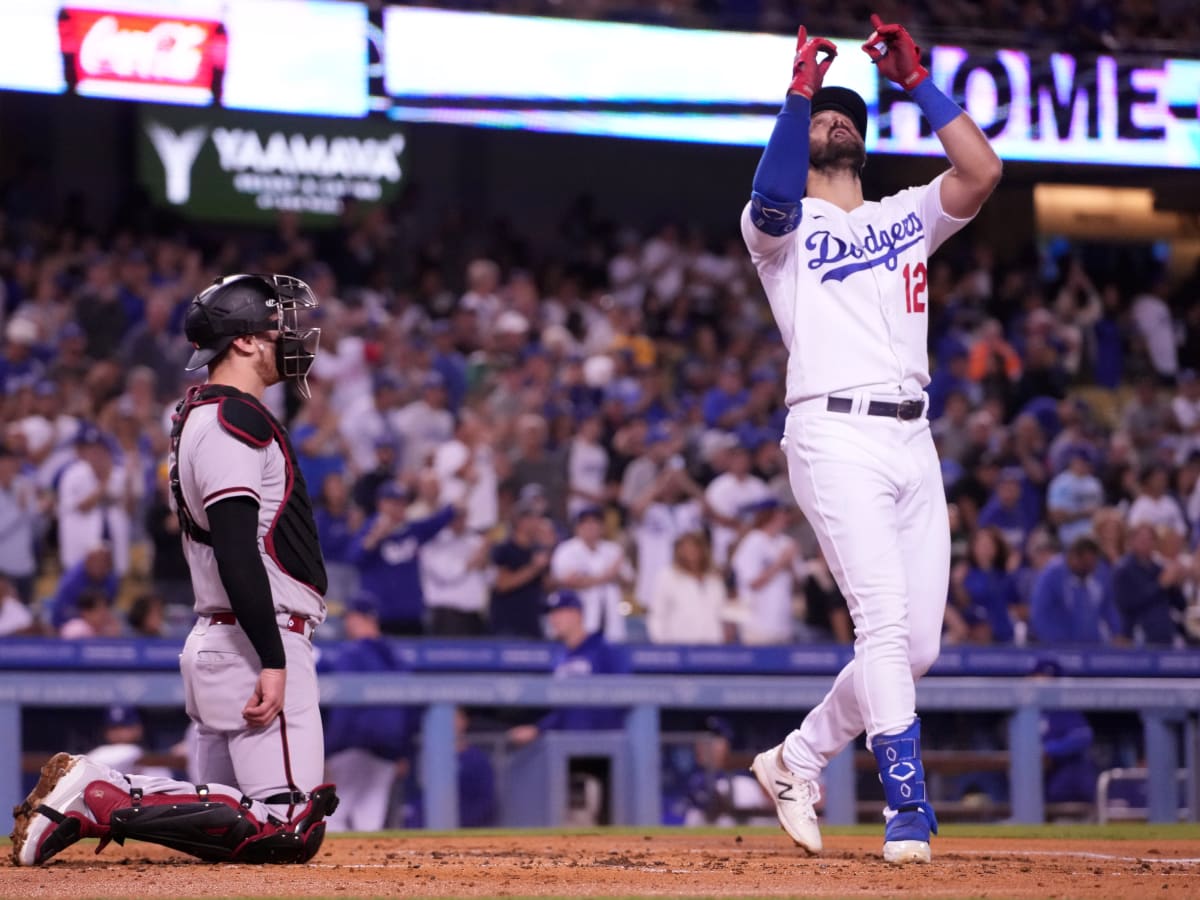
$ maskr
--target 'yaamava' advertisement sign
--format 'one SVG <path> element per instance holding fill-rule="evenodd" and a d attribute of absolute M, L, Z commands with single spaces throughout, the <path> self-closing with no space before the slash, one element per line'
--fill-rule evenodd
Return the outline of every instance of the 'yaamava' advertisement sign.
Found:
<path fill-rule="evenodd" d="M 335 217 L 342 212 L 345 198 L 368 204 L 386 202 L 394 196 L 403 176 L 402 157 L 406 139 L 393 123 L 357 120 L 270 116 L 214 110 L 146 107 L 141 112 L 139 133 L 139 175 L 156 201 L 175 208 L 192 218 L 222 221 L 267 221 L 286 209 L 314 219 Z"/>

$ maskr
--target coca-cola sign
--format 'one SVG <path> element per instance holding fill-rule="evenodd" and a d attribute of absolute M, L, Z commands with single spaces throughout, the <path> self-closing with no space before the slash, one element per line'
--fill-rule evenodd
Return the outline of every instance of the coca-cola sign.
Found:
<path fill-rule="evenodd" d="M 134 14 L 68 7 L 60 14 L 59 27 L 61 48 L 81 87 L 92 81 L 212 89 L 214 70 L 223 70 L 225 63 L 225 34 L 220 22 Z"/>

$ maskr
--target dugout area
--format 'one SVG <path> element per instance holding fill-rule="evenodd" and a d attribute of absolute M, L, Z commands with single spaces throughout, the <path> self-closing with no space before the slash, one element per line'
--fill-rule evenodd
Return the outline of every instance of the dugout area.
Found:
<path fill-rule="evenodd" d="M 1149 897 L 1178 900 L 1200 896 L 1200 826 L 1122 825 L 1057 827 L 947 826 L 934 844 L 934 862 L 928 866 L 895 868 L 880 861 L 881 829 L 874 827 L 827 829 L 825 855 L 808 859 L 776 829 L 681 830 L 617 829 L 587 832 L 500 832 L 352 835 L 329 838 L 312 864 L 300 867 L 212 866 L 151 845 L 110 846 L 96 857 L 94 841 L 81 842 L 41 869 L 0 868 L 0 897 L 116 898 L 419 897 L 722 897 L 893 898 L 1116 900 Z"/>

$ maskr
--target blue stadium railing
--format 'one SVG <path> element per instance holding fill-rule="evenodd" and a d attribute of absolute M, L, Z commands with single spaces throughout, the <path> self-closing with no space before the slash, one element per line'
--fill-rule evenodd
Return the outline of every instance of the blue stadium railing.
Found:
<path fill-rule="evenodd" d="M 821 700 L 848 647 L 735 648 L 629 647 L 636 674 L 575 679 L 552 678 L 546 674 L 555 659 L 555 645 L 459 641 L 397 641 L 417 675 L 327 674 L 321 681 L 322 701 L 331 705 L 423 705 L 422 766 L 426 827 L 443 829 L 457 826 L 456 767 L 444 763 L 454 758 L 454 706 L 509 708 L 576 706 L 623 706 L 629 709 L 625 728 L 629 757 L 630 824 L 651 825 L 660 821 L 660 710 L 805 712 Z M 922 680 L 917 693 L 921 711 L 988 711 L 1008 715 L 1009 778 L 1013 820 L 1038 823 L 1044 818 L 1039 720 L 1043 708 L 1136 712 L 1143 725 L 1150 821 L 1167 822 L 1177 819 L 1177 790 L 1173 775 L 1182 764 L 1189 773 L 1189 819 L 1200 817 L 1197 782 L 1200 682 L 1195 676 L 1200 653 L 1059 649 L 1055 654 L 1069 677 L 1040 682 L 1023 677 L 1042 651 L 974 648 L 949 650 L 938 665 L 943 675 Z M 21 707 L 103 707 L 115 704 L 181 708 L 184 688 L 175 669 L 179 643 L 166 641 L 68 643 L 15 639 L 0 641 L 0 809 L 20 802 Z M 855 821 L 855 774 L 852 748 L 833 760 L 826 773 L 826 820 L 837 825 Z M 323 653 L 339 653 L 341 644 L 322 644 Z M 961 674 L 971 664 L 990 674 Z"/>

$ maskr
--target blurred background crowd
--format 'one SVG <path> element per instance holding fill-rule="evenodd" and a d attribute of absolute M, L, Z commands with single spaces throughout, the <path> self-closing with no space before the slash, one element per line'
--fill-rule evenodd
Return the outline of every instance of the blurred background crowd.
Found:
<path fill-rule="evenodd" d="M 450 211 L 441 223 L 416 220 L 405 198 L 388 208 L 347 208 L 338 228 L 309 233 L 285 213 L 271 232 L 210 233 L 157 219 L 136 204 L 104 228 L 93 226 L 81 205 L 50 216 L 18 183 L 8 186 L 0 232 L 2 323 L 0 489 L 0 633 L 55 633 L 65 637 L 180 634 L 190 624 L 190 592 L 166 488 L 168 433 L 173 406 L 190 383 L 180 322 L 190 298 L 219 274 L 237 271 L 291 272 L 309 281 L 320 300 L 321 347 L 307 401 L 278 385 L 266 399 L 289 429 L 316 506 L 335 616 L 362 592 L 374 596 L 384 633 L 543 638 L 545 592 L 567 586 L 581 597 L 586 627 L 616 641 L 772 644 L 853 639 L 845 602 L 791 497 L 781 450 L 785 353 L 735 226 L 713 234 L 670 221 L 648 230 L 604 219 L 587 196 L 570 201 L 556 227 L 535 238 L 503 222 L 472 222 Z M 951 505 L 954 559 L 945 629 L 946 642 L 1182 645 L 1199 640 L 1200 400 L 1200 273 L 1173 284 L 1156 275 L 1153 258 L 1119 264 L 1048 243 L 1002 264 L 967 232 L 934 258 L 929 285 L 932 374 L 929 409 Z"/>

